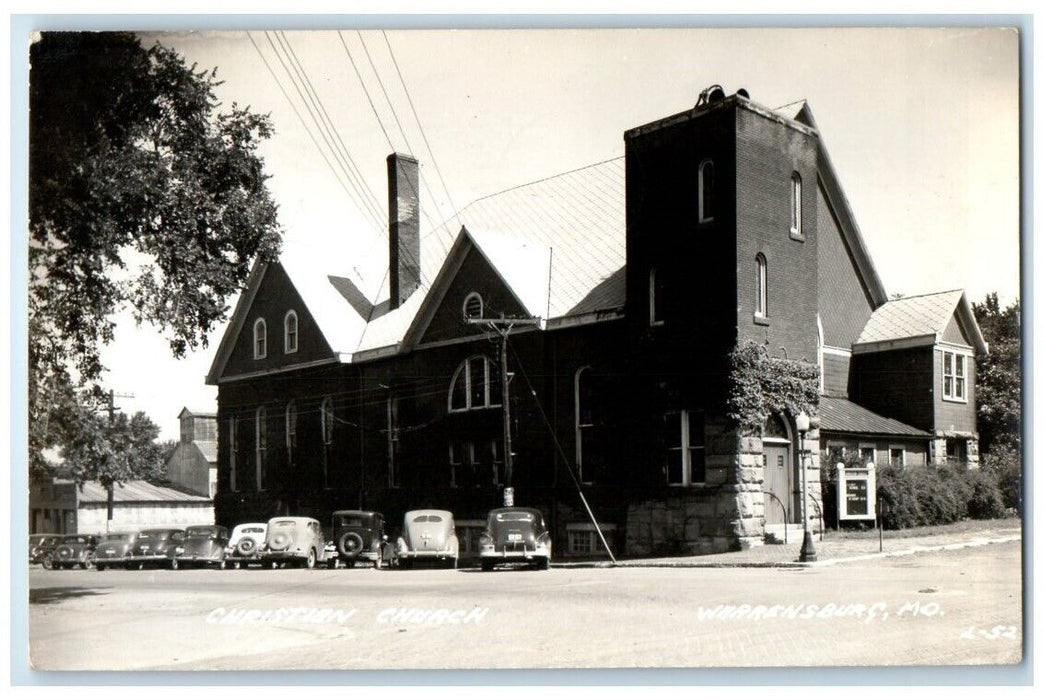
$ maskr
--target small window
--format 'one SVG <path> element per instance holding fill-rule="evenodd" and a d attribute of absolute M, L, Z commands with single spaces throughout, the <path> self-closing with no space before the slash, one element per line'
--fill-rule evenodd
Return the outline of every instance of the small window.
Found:
<path fill-rule="evenodd" d="M 872 445 L 860 445 L 859 450 L 860 460 L 864 466 L 870 463 L 876 462 L 875 453 L 875 447 Z"/>
<path fill-rule="evenodd" d="M 298 320 L 296 312 L 289 310 L 284 319 L 284 350 L 285 354 L 295 353 L 298 349 Z"/>
<path fill-rule="evenodd" d="M 945 400 L 967 402 L 967 356 L 959 353 L 943 351 L 943 397 Z"/>
<path fill-rule="evenodd" d="M 700 223 L 705 223 L 713 221 L 715 213 L 714 200 L 714 166 L 713 162 L 709 160 L 705 160 L 700 165 L 698 175 L 698 219 Z"/>
<path fill-rule="evenodd" d="M 663 325 L 663 320 L 661 306 L 663 297 L 662 286 L 662 275 L 657 275 L 657 268 L 651 268 L 649 274 L 649 312 L 650 326 L 658 326 Z"/>
<path fill-rule="evenodd" d="M 482 319 L 484 310 L 484 303 L 480 294 L 472 291 L 465 299 L 463 307 L 463 314 L 465 319 Z"/>
<path fill-rule="evenodd" d="M 797 172 L 793 172 L 791 178 L 791 219 L 790 232 L 793 237 L 803 237 L 802 220 L 802 181 L 800 176 Z"/>
<path fill-rule="evenodd" d="M 265 359 L 267 352 L 267 331 L 265 319 L 260 318 L 255 321 L 253 328 L 254 342 L 254 359 Z"/>
<path fill-rule="evenodd" d="M 905 449 L 901 446 L 890 446 L 889 451 L 889 463 L 891 467 L 901 468 L 905 466 Z"/>
<path fill-rule="evenodd" d="M 236 471 L 237 461 L 237 431 L 238 427 L 237 422 L 237 417 L 233 414 L 228 420 L 229 476 L 229 489 L 233 492 L 237 491 L 237 475 Z"/>
<path fill-rule="evenodd" d="M 755 315 L 761 317 L 767 317 L 767 262 L 765 256 L 760 252 L 756 257 L 755 298 Z"/>

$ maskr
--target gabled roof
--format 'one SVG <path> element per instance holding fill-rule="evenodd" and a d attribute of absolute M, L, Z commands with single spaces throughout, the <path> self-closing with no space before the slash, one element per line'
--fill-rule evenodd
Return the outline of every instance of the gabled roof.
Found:
<path fill-rule="evenodd" d="M 930 438 L 931 434 L 905 424 L 897 420 L 881 416 L 847 399 L 824 396 L 820 398 L 819 413 L 821 431 L 854 434 L 890 436 L 904 436 Z"/>
<path fill-rule="evenodd" d="M 939 341 L 955 313 L 977 352 L 983 355 L 989 351 L 963 290 L 958 289 L 937 293 L 907 297 L 889 301 L 874 311 L 853 347 L 853 352 L 865 352 L 884 349 L 922 345 L 933 345 Z"/>

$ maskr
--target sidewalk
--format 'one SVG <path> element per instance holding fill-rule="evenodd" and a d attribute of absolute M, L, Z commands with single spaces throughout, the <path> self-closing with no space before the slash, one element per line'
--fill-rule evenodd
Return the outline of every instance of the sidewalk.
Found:
<path fill-rule="evenodd" d="M 835 533 L 828 533 L 822 542 L 817 535 L 814 539 L 817 562 L 799 562 L 801 538 L 792 536 L 788 544 L 759 546 L 743 551 L 706 555 L 632 559 L 619 559 L 616 567 L 704 568 L 755 567 L 798 568 L 829 566 L 849 562 L 889 557 L 906 556 L 918 553 L 1021 541 L 1021 529 L 1017 527 L 1002 527 L 977 531 L 900 537 L 895 532 L 885 531 L 882 552 L 878 538 L 841 538 Z M 612 562 L 604 561 L 554 562 L 551 567 L 561 568 L 582 567 L 612 567 Z"/>

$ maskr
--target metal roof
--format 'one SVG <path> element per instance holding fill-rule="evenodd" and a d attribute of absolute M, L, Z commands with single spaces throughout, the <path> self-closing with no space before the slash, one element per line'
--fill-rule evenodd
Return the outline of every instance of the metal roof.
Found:
<path fill-rule="evenodd" d="M 971 341 L 979 352 L 986 353 L 987 346 L 962 289 L 902 298 L 889 301 L 874 311 L 856 342 L 854 346 L 886 343 L 903 340 L 922 339 L 927 343 L 938 342 L 954 315 L 958 314 L 971 337 Z"/>
<path fill-rule="evenodd" d="M 880 435 L 907 436 L 929 438 L 930 433 L 905 424 L 897 420 L 879 415 L 845 398 L 822 396 L 819 404 L 820 430 L 829 432 Z"/>
<path fill-rule="evenodd" d="M 170 487 L 157 486 L 143 480 L 131 480 L 115 486 L 114 491 L 114 502 L 150 502 L 211 503 L 211 498 L 189 494 Z M 85 483 L 79 491 L 78 498 L 79 503 L 107 503 L 107 490 L 101 483 L 94 481 Z M 56 483 L 72 483 L 65 480 L 56 480 Z"/>

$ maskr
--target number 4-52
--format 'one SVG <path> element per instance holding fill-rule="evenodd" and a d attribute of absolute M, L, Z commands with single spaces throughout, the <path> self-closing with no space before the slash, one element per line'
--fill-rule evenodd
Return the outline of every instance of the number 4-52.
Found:
<path fill-rule="evenodd" d="M 990 640 L 994 640 L 1002 638 L 1007 639 L 1017 639 L 1017 631 L 1015 626 L 1007 625 L 998 625 L 989 630 L 973 627 L 968 628 L 959 636 L 964 639 L 975 639 L 980 638 Z"/>

